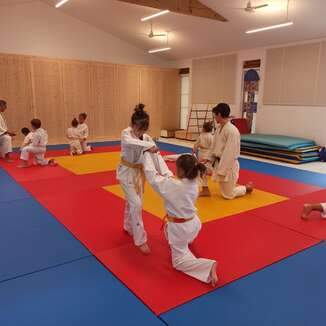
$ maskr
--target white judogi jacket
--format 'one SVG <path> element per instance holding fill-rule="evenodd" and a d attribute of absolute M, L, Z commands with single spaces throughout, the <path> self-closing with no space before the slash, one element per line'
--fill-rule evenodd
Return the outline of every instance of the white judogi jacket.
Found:
<path fill-rule="evenodd" d="M 67 138 L 69 139 L 70 143 L 77 141 L 80 141 L 83 137 L 81 132 L 79 128 L 77 127 L 71 127 L 67 129 Z"/>
<path fill-rule="evenodd" d="M 143 135 L 143 140 L 136 137 L 132 132 L 132 128 L 128 127 L 122 131 L 121 136 L 121 159 L 122 159 L 130 163 L 137 164 L 141 164 L 141 158 L 143 151 L 152 147 L 156 145 L 150 136 L 146 134 Z M 135 169 L 130 168 L 121 164 L 117 168 L 117 179 L 120 181 L 129 183 L 134 182 L 137 172 Z"/>
<path fill-rule="evenodd" d="M 240 155 L 240 134 L 237 128 L 229 121 L 222 127 L 220 124 L 218 127 L 215 134 L 213 148 L 213 155 L 219 158 L 219 164 L 216 163 L 214 168 L 213 179 L 220 181 L 228 181 L 231 175 L 234 171 L 239 169 L 238 159 Z"/>
<path fill-rule="evenodd" d="M 4 118 L 2 114 L 0 112 L 0 136 L 8 131 L 8 129 Z"/>
<path fill-rule="evenodd" d="M 31 144 L 32 142 L 34 133 L 33 132 L 29 132 L 25 137 L 24 139 L 21 147 L 24 147 Z"/>
<path fill-rule="evenodd" d="M 149 154 L 150 153 L 144 153 L 143 160 L 144 171 L 148 182 L 164 199 L 164 205 L 168 215 L 173 217 L 191 219 L 193 220 L 183 223 L 168 223 L 168 239 L 170 244 L 178 243 L 183 238 L 182 233 L 188 231 L 193 228 L 198 232 L 201 226 L 201 223 L 197 215 L 197 210 L 195 205 L 198 195 L 198 186 L 196 180 L 181 179 L 181 180 L 168 176 L 163 176 L 158 173 Z"/>
<path fill-rule="evenodd" d="M 88 138 L 89 134 L 89 132 L 88 125 L 85 123 L 81 123 L 83 124 L 79 124 L 77 128 L 78 129 L 80 133 L 83 138 Z"/>
<path fill-rule="evenodd" d="M 201 133 L 194 145 L 194 149 L 199 151 L 199 158 L 198 156 L 199 161 L 205 160 L 209 160 L 209 162 L 212 158 L 212 152 L 214 140 L 214 136 L 210 133 L 205 132 Z"/>
<path fill-rule="evenodd" d="M 31 145 L 34 147 L 38 148 L 42 148 L 46 149 L 46 146 L 48 142 L 48 135 L 46 130 L 42 128 L 39 128 L 33 132 L 32 143 Z"/>

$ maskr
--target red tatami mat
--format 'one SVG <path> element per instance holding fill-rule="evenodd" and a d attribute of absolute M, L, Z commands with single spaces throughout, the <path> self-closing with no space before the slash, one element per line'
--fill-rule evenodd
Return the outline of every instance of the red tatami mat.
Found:
<path fill-rule="evenodd" d="M 307 221 L 301 219 L 302 208 L 305 203 L 318 203 L 326 201 L 326 189 L 318 191 L 275 204 L 257 209 L 255 210 L 255 214 L 259 216 L 263 219 L 265 219 L 283 226 L 289 228 L 318 239 L 326 240 L 326 219 L 322 219 L 319 212 L 314 212 L 310 215 L 310 219 Z"/>
<path fill-rule="evenodd" d="M 100 251 L 106 250 L 123 245 L 127 243 L 132 243 L 132 239 L 123 232 L 123 224 L 124 200 L 121 199 L 101 188 L 91 188 L 88 189 L 47 196 L 37 196 L 36 198 L 72 233 L 93 253 Z M 152 230 L 159 230 L 162 222 L 157 218 L 148 213 L 144 213 L 143 216 L 145 227 Z"/>
<path fill-rule="evenodd" d="M 198 238 L 192 246 L 193 252 L 198 256 L 217 259 L 218 263 L 219 287 L 226 284 L 315 244 L 319 241 L 253 216 L 252 213 L 245 213 L 236 216 L 219 220 L 204 224 L 201 232 Z M 172 269 L 170 258 L 169 248 L 160 235 L 149 241 L 152 251 L 151 256 L 142 256 L 131 243 L 124 246 L 96 254 L 99 260 L 125 284 L 157 314 L 163 313 L 196 297 L 211 291 L 211 287 Z"/>
<path fill-rule="evenodd" d="M 89 174 L 79 175 L 71 175 L 59 178 L 45 179 L 29 181 L 21 182 L 22 186 L 23 186 L 36 197 L 44 196 L 48 197 L 49 195 L 62 194 L 67 192 L 71 192 L 83 190 L 90 188 L 100 188 L 104 186 L 110 185 L 117 184 L 116 175 L 116 171 L 110 171 L 106 172 L 102 172 Z"/>
<path fill-rule="evenodd" d="M 245 184 L 251 181 L 254 183 L 255 188 L 268 192 L 279 195 L 291 198 L 299 196 L 316 191 L 322 189 L 319 187 L 302 183 L 265 174 L 243 169 L 241 169 L 240 172 L 239 184 Z"/>
<path fill-rule="evenodd" d="M 1 166 L 18 182 L 30 181 L 34 181 L 38 180 L 65 177 L 73 175 L 71 172 L 59 166 L 52 167 L 50 166 L 34 166 L 27 168 L 18 168 L 17 166 L 20 162 L 8 163 L 4 163 L 2 162 Z"/>

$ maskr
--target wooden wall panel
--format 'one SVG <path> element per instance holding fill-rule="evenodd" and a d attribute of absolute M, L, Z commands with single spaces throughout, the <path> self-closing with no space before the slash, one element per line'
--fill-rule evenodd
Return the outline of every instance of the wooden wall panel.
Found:
<path fill-rule="evenodd" d="M 157 69 L 147 68 L 142 68 L 140 73 L 141 83 L 140 97 L 140 101 L 146 105 L 145 109 L 150 115 L 150 126 L 149 133 L 157 138 L 160 134 L 161 126 L 162 124 L 161 113 L 163 109 L 163 99 L 164 77 L 164 72 Z"/>
<path fill-rule="evenodd" d="M 165 69 L 146 66 L 126 65 L 70 60 L 58 60 L 33 56 L 5 55 L 0 55 L 0 97 L 8 101 L 6 116 L 10 129 L 18 131 L 24 126 L 28 126 L 31 119 L 37 117 L 41 119 L 44 127 L 49 132 L 49 143 L 59 143 L 66 142 L 66 129 L 70 126 L 71 120 L 81 112 L 87 112 L 91 140 L 119 139 L 121 131 L 130 124 L 130 118 L 136 104 L 143 101 L 151 117 L 151 133 L 155 136 L 159 136 L 161 128 L 179 128 L 180 100 L 180 77 L 177 69 Z M 21 142 L 22 137 L 19 135 L 17 145 Z"/>
<path fill-rule="evenodd" d="M 180 126 L 180 108 L 181 110 L 180 95 L 181 91 L 180 89 L 181 85 L 180 76 L 178 75 L 178 71 L 174 70 L 166 70 L 164 72 L 163 101 L 162 99 L 163 107 L 161 113 L 162 126 L 160 127 L 163 129 L 178 129 Z"/>
<path fill-rule="evenodd" d="M 65 127 L 67 128 L 74 117 L 78 118 L 78 114 L 82 112 L 86 112 L 88 116 L 87 121 L 90 131 L 90 136 L 94 137 L 96 133 L 95 124 L 95 114 L 96 114 L 93 103 L 93 99 L 91 86 L 90 63 L 78 61 L 63 61 L 63 90 L 64 98 L 65 120 Z"/>
<path fill-rule="evenodd" d="M 231 55 L 221 56 L 209 58 L 193 60 L 192 85 L 192 104 L 204 104 L 217 103 L 223 101 L 233 104 L 235 103 L 236 77 L 237 65 L 237 55 Z"/>
<path fill-rule="evenodd" d="M 93 126 L 97 133 L 96 138 L 101 139 L 107 137 L 114 137 L 119 131 L 114 109 L 115 101 L 115 66 L 112 64 L 104 64 L 96 63 L 91 65 L 92 76 L 92 80 L 94 91 L 94 104 L 96 113 L 93 119 L 94 125 Z"/>
<path fill-rule="evenodd" d="M 194 104 L 207 103 L 214 103 L 219 101 L 222 97 L 221 91 L 222 67 L 223 62 L 221 57 L 214 57 L 212 58 L 193 60 L 192 87 L 192 101 Z"/>
<path fill-rule="evenodd" d="M 62 142 L 66 141 L 65 133 L 68 121 L 65 121 L 65 114 L 63 98 L 62 77 L 62 63 L 58 60 L 54 60 L 38 58 L 32 58 L 31 63 L 33 95 L 33 100 L 34 116 L 41 119 L 43 127 L 47 130 L 50 139 L 54 142 Z"/>
<path fill-rule="evenodd" d="M 316 80 L 319 52 L 319 43 L 287 47 L 285 48 L 284 59 L 284 64 L 282 76 L 281 101 L 281 103 L 292 105 L 300 104 L 301 105 L 310 105 L 314 104 L 314 91 L 316 86 L 315 84 Z"/>
<path fill-rule="evenodd" d="M 266 61 L 264 89 L 264 94 L 263 98 L 264 104 L 280 104 L 281 88 L 281 81 L 283 69 L 284 53 L 284 48 L 278 48 L 276 49 L 271 49 L 267 51 L 266 57 Z"/>
<path fill-rule="evenodd" d="M 16 131 L 17 133 L 15 144 L 19 144 L 23 138 L 20 132 L 20 129 L 25 126 L 30 127 L 30 121 L 33 116 L 31 79 L 31 70 L 30 57 L 11 55 L 0 55 L 0 98 L 6 100 L 8 104 L 8 107 L 5 114 L 8 126 L 11 131 Z"/>
<path fill-rule="evenodd" d="M 316 95 L 316 105 L 325 105 L 326 103 L 326 42 L 322 42 L 320 45 L 320 59 L 318 65 L 318 74 L 317 78 Z"/>
<path fill-rule="evenodd" d="M 228 55 L 222 57 L 223 61 L 223 75 L 221 83 L 221 89 L 223 103 L 224 102 L 231 104 L 235 103 L 236 80 L 237 66 L 237 56 L 235 55 Z"/>
<path fill-rule="evenodd" d="M 135 107 L 140 101 L 140 68 L 136 66 L 118 65 L 116 67 L 116 72 L 115 85 L 116 89 L 115 94 L 115 108 L 114 115 L 115 115 L 118 128 L 120 131 L 130 125 L 130 119 Z"/>
<path fill-rule="evenodd" d="M 325 93 L 326 81 L 326 42 L 316 42 L 305 44 L 285 47 L 267 50 L 265 73 L 264 90 L 263 101 L 265 105 L 279 105 L 312 106 L 318 105 L 321 106 L 326 106 L 326 97 Z"/>

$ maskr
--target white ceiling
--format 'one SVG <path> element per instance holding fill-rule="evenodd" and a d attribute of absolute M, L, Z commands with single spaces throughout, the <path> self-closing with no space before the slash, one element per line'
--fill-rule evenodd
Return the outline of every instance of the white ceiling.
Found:
<path fill-rule="evenodd" d="M 323 37 L 326 36 L 326 0 L 290 0 L 290 18 L 295 24 L 291 27 L 249 35 L 245 34 L 245 30 L 279 23 L 286 20 L 286 6 L 287 0 L 252 0 L 253 4 L 269 3 L 268 7 L 260 10 L 253 14 L 231 8 L 245 6 L 248 0 L 202 0 L 202 2 L 227 18 L 230 22 L 224 23 L 206 19 L 170 13 L 153 20 L 154 26 L 154 32 L 170 31 L 169 42 L 172 50 L 160 55 L 169 60 L 177 60 L 243 49 L 253 48 Z M 140 21 L 141 17 L 157 12 L 158 10 L 125 3 L 114 0 L 70 0 L 67 4 L 58 9 L 83 21 L 87 22 L 136 46 L 145 50 L 162 46 L 166 42 L 164 38 L 150 39 L 144 34 L 149 32 L 149 23 Z M 41 0 L 53 6 L 59 0 Z M 20 2 L 25 0 L 9 0 Z M 4 0 L 0 2 L 9 2 Z"/>

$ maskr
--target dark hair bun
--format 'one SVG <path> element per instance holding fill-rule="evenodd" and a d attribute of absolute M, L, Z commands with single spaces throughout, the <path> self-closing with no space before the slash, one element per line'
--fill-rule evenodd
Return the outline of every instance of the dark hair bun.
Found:
<path fill-rule="evenodd" d="M 136 105 L 135 110 L 135 112 L 140 113 L 142 113 L 144 111 L 145 105 L 142 103 L 138 103 L 140 104 Z"/>

